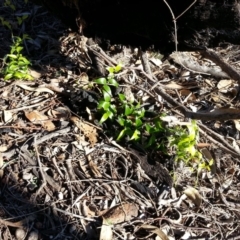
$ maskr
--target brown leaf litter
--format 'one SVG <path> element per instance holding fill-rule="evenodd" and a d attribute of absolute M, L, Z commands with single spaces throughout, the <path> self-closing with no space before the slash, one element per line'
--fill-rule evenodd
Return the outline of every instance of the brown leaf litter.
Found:
<path fill-rule="evenodd" d="M 22 236 L 29 238 L 32 234 L 37 239 L 53 238 L 58 239 L 189 239 L 197 238 L 236 239 L 240 233 L 239 198 L 239 133 L 238 120 L 239 116 L 238 89 L 239 79 L 238 75 L 239 64 L 234 54 L 239 47 L 230 45 L 226 48 L 187 53 L 178 53 L 160 60 L 148 51 L 141 59 L 137 52 L 127 48 L 116 53 L 116 49 L 107 51 L 94 44 L 88 44 L 87 40 L 76 34 L 67 34 L 61 37 L 61 53 L 69 57 L 62 67 L 45 66 L 45 72 L 33 82 L 1 82 L 0 157 L 1 196 L 0 209 L 0 218 L 1 240 Z M 204 170 L 194 171 L 198 167 L 193 160 L 191 168 L 182 163 L 173 163 L 172 173 L 162 163 L 158 163 L 162 153 L 151 153 L 133 149 L 120 144 L 104 135 L 104 128 L 95 124 L 94 107 L 90 101 L 86 86 L 109 66 L 117 65 L 119 61 L 124 62 L 123 71 L 116 75 L 116 79 L 123 85 L 130 99 L 141 99 L 156 111 L 167 112 L 166 123 L 179 125 L 188 121 L 189 117 L 198 119 L 197 123 L 200 129 L 199 148 L 206 162 L 213 162 L 209 171 Z M 76 93 L 80 90 L 86 90 L 81 98 L 88 103 L 86 107 L 82 102 L 77 102 L 81 116 L 77 115 L 71 107 L 71 94 Z M 61 57 L 52 57 L 47 53 L 38 52 L 40 56 L 60 61 Z M 43 9 L 35 9 L 38 14 L 47 15 Z M 148 163 L 149 158 L 158 161 L 152 165 Z M 43 25 L 41 29 L 43 35 L 47 28 Z M 64 77 L 56 75 L 58 71 L 63 73 Z M 44 60 L 39 59 L 39 63 L 43 64 Z M 36 21 L 41 22 L 36 14 Z M 37 38 L 33 41 L 37 44 Z"/>

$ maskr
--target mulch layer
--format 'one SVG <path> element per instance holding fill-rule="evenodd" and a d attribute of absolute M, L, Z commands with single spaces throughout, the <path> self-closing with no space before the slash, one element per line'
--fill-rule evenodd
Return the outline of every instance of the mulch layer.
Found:
<path fill-rule="evenodd" d="M 153 51 L 144 52 L 127 46 L 114 45 L 104 49 L 92 40 L 66 29 L 58 20 L 41 7 L 17 0 L 17 15 L 29 13 L 28 19 L 20 28 L 15 22 L 15 16 L 9 8 L 0 3 L 0 15 L 12 23 L 14 35 L 28 34 L 31 38 L 25 41 L 26 54 L 32 62 L 31 74 L 35 77 L 33 81 L 22 81 L 18 80 L 4 81 L 2 75 L 0 81 L 0 239 L 148 239 L 240 239 L 240 227 L 239 142 L 240 119 L 239 102 L 239 46 L 224 43 L 215 49 L 206 49 L 196 52 L 175 52 L 164 56 Z M 189 164 L 174 160 L 174 150 L 168 157 L 159 151 L 149 151 L 127 139 L 123 141 L 116 141 L 114 132 L 118 130 L 116 124 L 100 124 L 97 111 L 98 100 L 101 93 L 98 87 L 88 89 L 95 79 L 108 76 L 106 67 L 119 65 L 123 66 L 122 71 L 114 75 L 120 86 L 120 92 L 131 98 L 142 102 L 144 108 L 158 114 L 164 113 L 166 126 L 190 124 L 190 119 L 195 119 L 199 130 L 199 138 L 197 147 L 207 162 L 212 162 L 209 169 L 199 168 L 198 163 L 193 161 Z M 3 56 L 8 53 L 11 45 L 11 31 L 0 25 L 0 43 L 1 69 L 4 66 Z M 149 158 L 155 161 L 149 163 Z"/>

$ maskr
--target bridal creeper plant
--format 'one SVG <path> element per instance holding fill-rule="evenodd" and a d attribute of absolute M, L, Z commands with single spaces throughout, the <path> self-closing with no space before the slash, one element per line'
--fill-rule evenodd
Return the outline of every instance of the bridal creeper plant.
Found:
<path fill-rule="evenodd" d="M 204 169 L 209 170 L 213 162 L 206 163 L 203 158 L 201 153 L 196 148 L 198 140 L 198 127 L 195 120 L 185 127 L 180 126 L 166 127 L 160 116 L 156 117 L 149 122 L 145 120 L 145 110 L 141 107 L 140 103 L 135 103 L 132 101 L 127 100 L 124 94 L 119 94 L 115 98 L 111 89 L 120 87 L 118 83 L 115 79 L 115 74 L 121 71 L 122 67 L 120 64 L 114 67 L 108 67 L 107 69 L 109 73 L 107 78 L 99 78 L 94 81 L 100 88 L 102 95 L 102 99 L 99 100 L 98 109 L 102 115 L 100 121 L 102 123 L 108 120 L 114 121 L 118 123 L 120 127 L 120 130 L 116 138 L 120 140 L 127 136 L 130 141 L 139 141 L 144 142 L 145 148 L 158 149 L 167 154 L 175 154 L 175 161 L 183 161 L 188 165 L 192 165 L 195 161 L 198 165 L 198 169 Z M 144 136 L 140 134 L 144 132 Z"/>
<path fill-rule="evenodd" d="M 12 29 L 10 22 L 2 17 L 0 17 L 0 23 L 11 31 L 12 35 L 12 39 L 13 43 L 10 48 L 11 48 L 10 53 L 5 56 L 3 60 L 3 64 L 4 66 L 1 72 L 4 76 L 5 81 L 6 80 L 13 79 L 19 79 L 32 80 L 33 78 L 29 73 L 29 67 L 31 64 L 29 60 L 24 56 L 22 52 L 24 48 L 23 45 L 24 40 L 29 39 L 28 35 L 24 33 L 22 37 L 17 36 L 13 36 Z M 19 27 L 21 27 L 21 26 L 28 17 L 28 16 L 29 15 L 25 14 L 21 16 L 16 16 L 16 20 Z M 5 0 L 4 2 L 4 6 L 9 8 L 14 12 L 16 11 L 16 7 L 12 2 L 11 0 Z M 27 0 L 25 0 L 25 3 L 27 3 Z"/>

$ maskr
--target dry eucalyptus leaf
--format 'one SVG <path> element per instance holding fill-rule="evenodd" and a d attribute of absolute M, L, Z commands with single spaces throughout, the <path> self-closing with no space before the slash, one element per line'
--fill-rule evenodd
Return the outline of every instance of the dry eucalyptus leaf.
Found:
<path fill-rule="evenodd" d="M 80 74 L 79 81 L 79 85 L 81 86 L 85 85 L 89 83 L 89 78 L 87 74 L 88 73 L 83 72 Z"/>
<path fill-rule="evenodd" d="M 84 136 L 88 138 L 90 143 L 92 147 L 97 143 L 97 133 L 96 128 L 85 122 L 74 116 L 70 118 L 73 123 L 83 132 Z"/>
<path fill-rule="evenodd" d="M 216 66 L 212 66 L 200 65 L 197 60 L 199 59 L 195 58 L 191 52 L 175 52 L 170 55 L 170 56 L 175 62 L 181 65 L 187 69 L 189 69 L 195 72 L 203 74 L 212 75 L 216 77 L 227 78 L 229 77 L 226 73 L 221 70 L 222 69 Z"/>
<path fill-rule="evenodd" d="M 53 110 L 49 110 L 48 113 L 49 116 L 55 118 L 53 119 L 64 120 L 70 119 L 69 118 L 71 114 L 70 110 L 67 108 L 63 107 L 59 107 Z"/>
<path fill-rule="evenodd" d="M 95 212 L 91 210 L 87 204 L 85 203 L 88 201 L 84 200 L 82 206 L 82 211 L 85 217 L 91 218 L 96 216 Z"/>
<path fill-rule="evenodd" d="M 112 224 L 112 225 L 120 223 L 127 221 L 130 221 L 133 217 L 137 217 L 138 215 L 138 210 L 139 210 L 137 205 L 133 203 L 123 203 L 123 204 L 115 206 L 111 208 L 104 214 L 102 216 L 108 224 Z"/>
<path fill-rule="evenodd" d="M 169 240 L 168 236 L 159 228 L 155 226 L 151 225 L 144 224 L 140 226 L 140 229 L 143 229 L 149 231 L 149 232 L 157 234 L 158 238 L 158 239 L 165 240 Z"/>
<path fill-rule="evenodd" d="M 192 101 L 196 100 L 196 96 L 192 93 L 193 92 L 187 89 L 183 89 L 179 91 L 180 95 L 181 96 L 188 97 L 186 98 L 189 102 L 189 100 Z"/>
<path fill-rule="evenodd" d="M 182 89 L 186 89 L 186 87 L 178 84 L 174 82 L 171 82 L 163 86 L 167 87 L 166 88 L 179 90 Z"/>
<path fill-rule="evenodd" d="M 29 69 L 29 74 L 35 79 L 39 79 L 41 77 L 41 73 L 38 71 L 31 69 Z"/>
<path fill-rule="evenodd" d="M 94 177 L 98 178 L 102 178 L 102 175 L 98 169 L 98 167 L 92 160 L 91 155 L 88 155 L 86 156 L 89 162 L 89 166 L 91 171 L 94 175 Z"/>
<path fill-rule="evenodd" d="M 17 240 L 21 240 L 26 239 L 24 238 L 28 235 L 27 234 L 26 230 L 25 230 L 21 228 L 17 228 L 15 232 L 15 236 Z"/>
<path fill-rule="evenodd" d="M 1 145 L 0 148 L 0 153 L 3 152 L 7 151 L 8 149 L 7 145 Z M 1 167 L 1 166 L 0 165 L 0 167 Z"/>
<path fill-rule="evenodd" d="M 104 218 L 103 220 L 103 224 L 102 222 L 100 237 L 99 239 L 102 240 L 111 240 L 113 239 L 113 235 L 112 226 L 108 224 L 108 223 Z"/>
<path fill-rule="evenodd" d="M 40 124 L 43 122 L 41 121 L 48 120 L 48 117 L 45 115 L 36 110 L 35 110 L 31 112 L 29 112 L 25 111 L 25 115 L 28 120 L 34 123 Z"/>
<path fill-rule="evenodd" d="M 52 94 L 53 94 L 55 93 L 51 90 L 45 87 L 29 87 L 29 86 L 22 83 L 16 83 L 16 85 L 28 91 L 32 91 L 39 92 L 39 93 L 46 92 Z"/>
<path fill-rule="evenodd" d="M 47 131 L 51 131 L 55 130 L 55 125 L 49 120 L 47 116 L 43 114 L 36 110 L 35 110 L 31 112 L 29 112 L 25 111 L 25 115 L 28 120 L 35 124 L 39 124 L 43 126 L 43 128 L 47 130 Z"/>
<path fill-rule="evenodd" d="M 11 111 L 5 110 L 3 111 L 4 121 L 5 123 L 11 121 L 13 116 Z"/>
<path fill-rule="evenodd" d="M 159 228 L 155 228 L 157 229 L 151 230 L 152 233 L 158 234 L 156 235 L 160 238 L 157 239 L 165 240 L 169 240 L 168 236 Z"/>
<path fill-rule="evenodd" d="M 238 120 L 233 120 L 235 127 L 239 132 L 240 130 L 240 120 L 236 119 Z"/>
<path fill-rule="evenodd" d="M 233 84 L 233 80 L 220 80 L 217 85 L 217 87 L 219 90 L 219 91 L 223 93 L 227 93 L 229 89 Z"/>
<path fill-rule="evenodd" d="M 43 128 L 48 131 L 52 131 L 55 130 L 56 127 L 55 126 L 52 122 L 53 121 L 48 120 L 46 122 L 45 120 L 42 124 Z"/>
<path fill-rule="evenodd" d="M 134 102 L 135 99 L 130 87 L 124 87 L 123 92 L 125 96 L 127 101 L 132 102 Z"/>
<path fill-rule="evenodd" d="M 202 200 L 202 198 L 198 191 L 199 190 L 194 189 L 196 188 L 191 187 L 187 188 L 185 191 L 184 189 L 184 194 L 199 208 L 201 204 Z"/>
<path fill-rule="evenodd" d="M 0 168 L 2 168 L 4 163 L 3 160 L 3 158 L 1 152 L 0 153 Z"/>

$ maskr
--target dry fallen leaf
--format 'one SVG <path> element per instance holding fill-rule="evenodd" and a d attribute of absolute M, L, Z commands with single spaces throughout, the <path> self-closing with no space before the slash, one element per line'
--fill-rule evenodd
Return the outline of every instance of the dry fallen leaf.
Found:
<path fill-rule="evenodd" d="M 16 85 L 28 91 L 33 91 L 41 93 L 43 92 L 47 92 L 51 94 L 53 94 L 55 93 L 51 90 L 45 87 L 31 87 L 25 84 L 17 82 Z"/>
<path fill-rule="evenodd" d="M 47 131 L 51 131 L 55 130 L 55 125 L 49 120 L 47 116 L 43 114 L 36 110 L 35 110 L 31 112 L 29 112 L 25 111 L 25 115 L 28 120 L 35 124 L 39 124 L 43 126 L 43 128 L 47 130 Z"/>
<path fill-rule="evenodd" d="M 0 168 L 2 168 L 4 163 L 3 158 L 1 152 L 0 153 Z M 4 171 L 3 169 L 0 169 L 0 179 L 3 177 Z"/>
<path fill-rule="evenodd" d="M 233 83 L 233 80 L 220 80 L 217 85 L 217 89 L 218 88 L 220 92 L 225 93 L 227 93 L 230 87 L 232 87 Z"/>
<path fill-rule="evenodd" d="M 104 218 L 103 220 L 103 224 L 102 222 L 100 237 L 99 239 L 102 240 L 112 240 L 113 238 L 112 226 L 108 224 L 106 220 Z"/>
<path fill-rule="evenodd" d="M 187 89 L 183 89 L 179 91 L 181 97 L 182 96 L 187 97 L 187 101 L 190 101 L 188 100 L 192 101 L 196 100 L 196 96 L 189 90 Z"/>
<path fill-rule="evenodd" d="M 97 143 L 97 133 L 96 128 L 85 122 L 84 122 L 78 118 L 74 116 L 70 118 L 73 123 L 83 132 L 84 136 L 86 136 L 89 140 L 90 143 L 92 147 Z"/>
<path fill-rule="evenodd" d="M 201 204 L 202 200 L 202 198 L 198 191 L 199 190 L 194 189 L 196 188 L 191 187 L 187 188 L 185 191 L 184 189 L 184 194 L 199 208 Z"/>
<path fill-rule="evenodd" d="M 108 224 L 116 224 L 131 220 L 133 217 L 137 217 L 138 215 L 138 210 L 139 210 L 137 205 L 133 203 L 123 203 L 123 204 L 115 206 L 111 208 L 105 213 L 102 216 Z"/>
<path fill-rule="evenodd" d="M 157 234 L 158 238 L 158 239 L 165 240 L 169 240 L 169 238 L 160 228 L 156 227 L 157 226 L 143 224 L 143 225 L 140 226 L 140 229 L 144 229 L 149 231 L 150 232 Z"/>
<path fill-rule="evenodd" d="M 29 74 L 35 79 L 39 79 L 41 76 L 41 72 L 40 71 L 32 70 L 34 69 L 29 69 Z"/>
<path fill-rule="evenodd" d="M 98 169 L 98 166 L 93 162 L 90 154 L 86 156 L 88 160 L 90 169 L 92 173 L 93 173 L 95 178 L 102 178 L 102 175 Z"/>
<path fill-rule="evenodd" d="M 3 111 L 4 121 L 5 123 L 10 121 L 10 119 L 11 121 L 13 116 L 11 111 L 5 110 Z"/>

